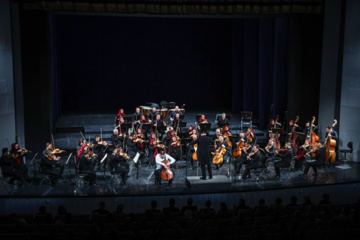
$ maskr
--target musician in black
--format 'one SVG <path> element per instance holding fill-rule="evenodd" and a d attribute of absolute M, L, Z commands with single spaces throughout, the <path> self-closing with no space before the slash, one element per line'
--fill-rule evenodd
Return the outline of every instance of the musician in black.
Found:
<path fill-rule="evenodd" d="M 176 114 L 183 115 L 178 106 L 175 106 L 175 107 L 174 111 L 170 113 L 169 117 L 171 122 L 174 120 Z"/>
<path fill-rule="evenodd" d="M 335 139 L 337 142 L 338 138 L 338 134 L 333 128 L 330 135 L 329 133 L 331 128 L 331 126 L 328 126 L 326 127 L 325 140 L 327 136 L 331 137 L 331 139 Z"/>
<path fill-rule="evenodd" d="M 113 135 L 111 137 L 112 142 L 116 149 L 117 148 L 121 147 L 123 148 L 126 135 L 124 134 L 120 134 L 118 130 L 119 129 L 114 129 L 113 131 Z"/>
<path fill-rule="evenodd" d="M 118 152 L 117 148 L 116 150 L 115 148 L 112 153 L 109 158 L 110 158 L 109 165 L 111 175 L 112 174 L 119 174 L 121 177 L 122 182 L 120 183 L 125 186 L 129 185 L 128 184 L 127 181 L 129 170 L 129 165 L 127 161 L 130 157 L 126 156 L 125 156 L 123 152 Z"/>
<path fill-rule="evenodd" d="M 218 128 L 221 128 L 225 125 L 230 125 L 228 118 L 226 118 L 226 113 L 222 113 L 221 117 L 217 122 Z"/>
<path fill-rule="evenodd" d="M 152 108 L 152 110 L 148 115 L 148 122 L 151 123 L 156 119 L 156 115 L 159 114 L 159 113 L 154 105 Z"/>
<path fill-rule="evenodd" d="M 221 131 L 218 127 L 215 131 L 215 135 L 213 135 L 211 136 L 214 141 L 220 138 L 218 137 L 221 136 Z"/>
<path fill-rule="evenodd" d="M 321 166 L 325 165 L 326 148 L 319 142 L 317 144 L 317 148 L 320 150 L 317 150 L 314 159 L 316 161 L 310 162 L 304 162 L 305 169 L 304 170 L 304 176 L 306 177 L 308 173 L 310 167 L 313 167 L 314 173 L 314 175 L 317 175 L 317 166 Z"/>
<path fill-rule="evenodd" d="M 235 176 L 239 174 L 243 164 L 248 164 L 251 162 L 247 157 L 252 151 L 252 145 L 246 141 L 245 140 L 245 144 L 241 151 L 241 156 L 236 158 L 235 157 L 234 166 L 235 171 L 234 174 Z"/>
<path fill-rule="evenodd" d="M 189 146 L 197 143 L 198 145 L 197 151 L 197 155 L 199 163 L 201 166 L 202 175 L 201 180 L 206 180 L 205 164 L 207 166 L 209 178 L 210 179 L 212 179 L 211 157 L 211 153 L 210 144 L 215 144 L 213 139 L 209 137 L 206 136 L 206 132 L 204 131 L 203 131 L 198 139 L 194 140 L 189 143 Z"/>
<path fill-rule="evenodd" d="M 294 122 L 293 120 L 290 120 L 285 132 L 286 136 L 286 142 L 290 141 L 294 130 L 296 132 L 301 132 L 301 128 L 295 123 Z"/>
<path fill-rule="evenodd" d="M 21 185 L 29 185 L 26 181 L 26 179 L 27 173 L 25 168 L 21 168 L 17 167 L 18 163 L 17 165 L 14 154 L 10 155 L 9 150 L 8 148 L 3 148 L 2 151 L 2 155 L 0 159 L 0 164 L 3 176 L 5 177 L 9 176 L 11 178 L 9 182 L 10 184 L 14 183 L 15 180 L 19 180 Z"/>
<path fill-rule="evenodd" d="M 273 162 L 276 158 L 276 151 L 278 150 L 275 145 L 273 140 L 271 139 L 269 139 L 268 144 L 265 148 L 265 154 L 267 158 L 266 160 L 266 164 L 270 162 Z"/>
<path fill-rule="evenodd" d="M 141 121 L 141 117 L 142 113 L 141 114 L 140 109 L 141 108 L 137 107 L 135 113 L 133 113 L 132 117 L 132 121 L 134 125 L 134 127 L 136 130 L 139 126 Z"/>
<path fill-rule="evenodd" d="M 245 170 L 242 176 L 242 180 L 246 180 L 246 177 L 251 177 L 250 172 L 251 169 L 255 169 L 259 167 L 261 164 L 261 154 L 259 150 L 259 145 L 257 144 L 255 144 L 251 153 L 247 156 L 247 160 L 250 160 L 250 162 L 246 165 Z"/>
<path fill-rule="evenodd" d="M 93 187 L 96 183 L 96 174 L 94 168 L 94 162 L 93 157 L 90 153 L 88 149 L 86 148 L 83 155 L 80 155 L 79 164 L 79 173 L 82 174 L 86 174 L 85 179 L 87 181 L 89 181 L 89 185 Z"/>
<path fill-rule="evenodd" d="M 223 162 L 219 165 L 215 165 L 216 170 L 217 169 L 221 168 L 224 163 L 228 161 L 226 160 L 230 157 L 229 156 L 231 149 L 227 142 L 225 141 L 223 136 L 221 134 L 216 142 L 215 140 L 216 147 L 215 145 L 216 153 L 220 152 L 222 148 L 225 148 L 226 152 L 223 156 Z"/>
<path fill-rule="evenodd" d="M 64 164 L 61 162 L 60 157 L 61 156 L 56 156 L 54 152 L 52 144 L 48 143 L 46 143 L 46 148 L 43 152 L 43 156 L 47 159 L 51 159 L 56 161 L 52 161 L 52 165 L 56 167 L 60 172 L 60 178 L 64 178 L 62 176 L 64 169 Z M 64 151 L 62 150 L 61 150 L 60 153 Z"/>
<path fill-rule="evenodd" d="M 279 156 L 280 161 L 275 161 L 274 163 L 275 173 L 276 173 L 275 177 L 280 177 L 280 168 L 283 167 L 290 167 L 291 161 L 294 155 L 294 152 L 292 148 L 291 147 L 291 143 L 286 143 L 285 145 L 286 149 L 287 149 L 285 153 L 277 155 L 278 158 Z"/>
<path fill-rule="evenodd" d="M 193 155 L 195 151 L 194 145 L 188 145 L 189 149 L 187 155 L 187 161 L 190 162 L 190 167 L 191 169 L 195 166 L 193 166 L 194 164 Z M 198 140 L 196 139 L 198 138 L 197 135 L 191 135 L 192 141 Z"/>
<path fill-rule="evenodd" d="M 177 132 L 181 132 L 181 128 L 180 124 L 183 122 L 180 118 L 180 114 L 178 112 L 176 115 L 175 113 L 175 118 L 173 119 L 171 124 L 175 131 Z"/>
<path fill-rule="evenodd" d="M 169 169 L 172 164 L 174 164 L 176 160 L 169 155 L 165 153 L 165 150 L 160 150 L 160 153 L 156 155 L 156 159 L 155 157 L 156 162 L 155 179 L 155 184 L 157 188 L 160 188 L 161 186 L 161 180 L 162 182 L 161 174 L 164 168 L 167 169 Z M 168 180 L 168 186 L 171 187 L 172 185 L 173 178 Z M 172 171 L 172 172 L 174 175 L 176 174 Z"/>
<path fill-rule="evenodd" d="M 161 136 L 162 140 L 164 138 L 164 134 L 165 132 L 164 128 L 160 129 L 160 127 L 162 127 L 166 126 L 166 123 L 161 119 L 161 115 L 159 114 L 157 114 L 155 120 L 152 121 L 152 126 L 153 124 L 152 129 L 156 132 L 154 133 L 158 132 L 156 133 Z M 158 128 L 159 126 L 159 130 Z"/>
<path fill-rule="evenodd" d="M 102 141 L 99 136 L 95 136 L 95 139 L 92 144 L 93 145 L 92 149 L 94 153 L 97 157 L 96 156 L 96 160 L 98 163 L 97 170 L 100 170 L 101 164 L 101 160 L 105 157 L 105 153 L 108 147 L 107 145 L 108 145 L 106 141 Z M 105 159 L 104 162 L 103 169 L 105 169 L 107 164 L 107 159 Z"/>

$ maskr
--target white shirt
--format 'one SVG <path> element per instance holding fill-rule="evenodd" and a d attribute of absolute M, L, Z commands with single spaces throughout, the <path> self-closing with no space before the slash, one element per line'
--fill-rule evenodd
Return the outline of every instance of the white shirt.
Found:
<path fill-rule="evenodd" d="M 160 169 L 164 166 L 166 165 L 163 162 L 165 159 L 170 161 L 170 162 L 172 165 L 175 161 L 175 159 L 169 155 L 167 154 L 165 154 L 165 158 L 164 160 L 161 156 L 161 154 L 157 154 L 156 157 L 156 165 L 157 163 L 156 169 Z"/>

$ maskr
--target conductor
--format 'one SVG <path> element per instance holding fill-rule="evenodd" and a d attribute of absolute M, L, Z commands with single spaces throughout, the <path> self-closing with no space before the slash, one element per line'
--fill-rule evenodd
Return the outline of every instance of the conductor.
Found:
<path fill-rule="evenodd" d="M 209 179 L 212 179 L 211 157 L 211 154 L 209 146 L 210 146 L 210 143 L 214 144 L 214 140 L 211 138 L 206 136 L 206 132 L 202 130 L 201 135 L 201 136 L 197 139 L 190 142 L 189 145 L 193 145 L 197 143 L 198 145 L 197 152 L 198 160 L 201 166 L 202 175 L 201 180 L 206 180 L 206 176 L 205 165 L 207 165 Z"/>

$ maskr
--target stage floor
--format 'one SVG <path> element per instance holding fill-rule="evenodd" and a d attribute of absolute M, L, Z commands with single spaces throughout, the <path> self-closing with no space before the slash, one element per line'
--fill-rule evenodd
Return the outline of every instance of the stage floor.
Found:
<path fill-rule="evenodd" d="M 41 176 L 36 172 L 33 165 L 29 165 L 29 175 L 33 180 L 33 184 L 26 186 L 10 185 L 1 179 L 0 196 L 5 197 L 72 197 L 76 196 L 80 197 L 87 196 L 135 196 L 158 195 L 165 195 L 215 193 L 250 191 L 255 191 L 314 186 L 355 182 L 359 182 L 360 170 L 360 163 L 348 163 L 350 168 L 344 169 L 339 167 L 344 166 L 342 162 L 336 163 L 330 167 L 329 172 L 319 171 L 317 176 L 313 176 L 312 168 L 306 177 L 301 176 L 303 172 L 299 171 L 291 172 L 285 171 L 280 178 L 274 179 L 274 168 L 269 166 L 266 173 L 256 170 L 252 174 L 252 178 L 242 181 L 237 177 L 232 176 L 233 168 L 232 164 L 225 164 L 218 170 L 213 169 L 214 176 L 220 176 L 200 182 L 205 187 L 194 186 L 190 189 L 186 184 L 186 177 L 196 178 L 201 176 L 201 169 L 196 167 L 192 169 L 186 165 L 186 161 L 177 161 L 174 171 L 175 175 L 172 187 L 168 187 L 166 181 L 163 181 L 161 188 L 156 188 L 154 182 L 154 166 L 143 165 L 137 169 L 131 161 L 130 165 L 130 169 L 128 182 L 129 186 L 124 187 L 118 182 L 112 180 L 109 171 L 97 171 L 97 182 L 96 186 L 90 186 L 84 183 L 74 176 L 73 166 L 66 165 L 64 173 L 64 179 L 59 179 L 58 184 L 52 189 L 46 181 L 40 186 Z M 222 181 L 228 179 L 228 182 L 222 184 L 217 180 L 221 177 Z M 241 171 L 243 173 L 245 165 Z"/>

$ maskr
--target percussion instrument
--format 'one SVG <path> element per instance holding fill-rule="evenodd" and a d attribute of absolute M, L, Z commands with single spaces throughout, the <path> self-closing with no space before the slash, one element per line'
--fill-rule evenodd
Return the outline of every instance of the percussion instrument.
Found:
<path fill-rule="evenodd" d="M 150 106 L 139 106 L 140 110 L 141 113 L 144 114 L 144 108 L 148 108 L 151 109 Z"/>
<path fill-rule="evenodd" d="M 162 119 L 166 119 L 168 117 L 169 113 L 167 108 L 163 108 L 160 110 L 160 114 L 162 118 Z"/>
<path fill-rule="evenodd" d="M 142 110 L 142 114 L 146 116 L 148 116 L 149 112 L 150 114 L 151 108 L 149 107 L 143 107 Z"/>

